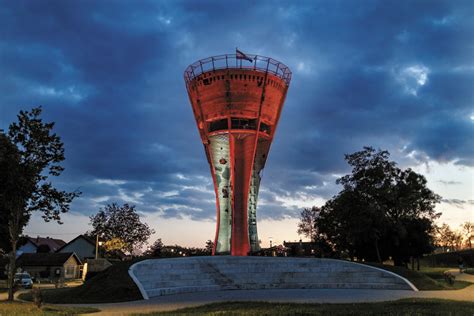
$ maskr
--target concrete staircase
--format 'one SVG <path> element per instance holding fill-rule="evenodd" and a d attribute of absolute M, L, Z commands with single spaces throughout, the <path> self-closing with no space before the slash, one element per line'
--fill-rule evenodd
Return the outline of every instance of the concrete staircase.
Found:
<path fill-rule="evenodd" d="M 409 281 L 393 273 L 380 269 L 360 264 L 342 260 L 306 258 L 268 257 L 252 257 L 211 256 L 207 257 L 195 257 L 164 259 L 150 259 L 136 263 L 130 267 L 129 274 L 136 283 L 145 299 L 157 296 L 194 292 L 243 289 L 382 289 L 418 290 Z"/>

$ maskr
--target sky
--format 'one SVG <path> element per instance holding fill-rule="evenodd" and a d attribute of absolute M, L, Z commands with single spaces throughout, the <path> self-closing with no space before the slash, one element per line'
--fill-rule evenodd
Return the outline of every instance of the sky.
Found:
<path fill-rule="evenodd" d="M 67 241 L 90 229 L 88 217 L 110 202 L 135 204 L 143 220 L 156 230 L 150 241 L 160 237 L 167 244 L 203 247 L 208 239 L 214 239 L 216 214 L 212 179 L 184 84 L 183 73 L 188 65 L 205 57 L 235 52 L 236 47 L 247 53 L 269 56 L 286 64 L 294 74 L 262 178 L 257 213 L 259 237 L 263 246 L 301 238 L 296 233 L 299 214 L 304 207 L 321 206 L 341 189 L 334 180 L 351 171 L 343 156 L 369 146 L 388 150 L 401 168 L 412 168 L 427 178 L 429 187 L 444 198 L 437 208 L 443 214 L 439 220 L 457 228 L 462 223 L 474 219 L 474 1 L 467 1 L 237 1 L 12 1 L 0 0 L 0 128 L 7 130 L 19 111 L 42 105 L 44 120 L 56 122 L 55 131 L 60 136 L 66 148 L 65 172 L 53 182 L 61 189 L 83 191 L 82 195 L 72 203 L 70 212 L 63 216 L 63 225 L 43 222 L 39 214 L 35 214 L 25 230 L 26 234 L 56 237 Z"/>

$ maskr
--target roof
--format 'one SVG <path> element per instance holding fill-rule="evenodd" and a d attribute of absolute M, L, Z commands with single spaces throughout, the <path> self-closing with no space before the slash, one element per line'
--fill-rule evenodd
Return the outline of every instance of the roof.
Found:
<path fill-rule="evenodd" d="M 73 243 L 77 240 L 79 239 L 83 239 L 95 247 L 96 245 L 94 241 L 90 238 L 85 235 L 80 235 L 78 236 L 67 243 L 66 243 L 59 248 L 54 251 L 58 252 L 60 251 L 64 248 L 68 245 L 69 245 Z"/>
<path fill-rule="evenodd" d="M 22 266 L 61 266 L 73 255 L 78 264 L 82 264 L 80 260 L 74 253 L 70 252 L 68 253 L 25 253 L 20 256 L 17 260 L 17 265 Z"/>
<path fill-rule="evenodd" d="M 295 246 L 304 245 L 313 245 L 316 243 L 312 242 L 308 242 L 304 241 L 306 242 L 301 241 L 297 242 L 287 242 L 285 240 L 283 244 L 286 246 L 292 246 L 297 245 Z"/>
<path fill-rule="evenodd" d="M 66 244 L 66 242 L 60 239 L 56 239 L 48 237 L 44 238 L 45 237 L 29 237 L 28 235 L 27 239 L 37 247 L 41 245 L 47 245 L 51 250 L 53 252 L 60 248 Z"/>

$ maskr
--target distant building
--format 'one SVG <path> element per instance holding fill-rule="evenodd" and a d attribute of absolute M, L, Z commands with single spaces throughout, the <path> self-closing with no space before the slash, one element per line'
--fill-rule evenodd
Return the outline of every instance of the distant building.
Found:
<path fill-rule="evenodd" d="M 0 255 L 0 280 L 8 279 L 7 278 L 7 268 L 9 263 L 9 259 L 8 256 L 4 255 Z"/>
<path fill-rule="evenodd" d="M 32 237 L 26 236 L 24 240 L 25 243 L 17 250 L 17 257 L 24 253 L 35 253 L 39 252 L 48 253 L 53 253 L 66 244 L 63 240 L 46 237 L 46 238 L 38 236 L 39 237 Z"/>
<path fill-rule="evenodd" d="M 84 262 L 88 259 L 95 259 L 95 254 L 96 246 L 95 241 L 84 235 L 80 235 L 75 238 L 55 251 L 61 253 L 71 253 L 71 252 L 75 253 L 80 260 Z"/>
<path fill-rule="evenodd" d="M 319 252 L 319 250 L 317 246 L 314 242 L 304 242 L 301 240 L 298 242 L 288 242 L 284 241 L 283 245 L 287 248 L 287 252 L 288 256 L 316 256 Z"/>
<path fill-rule="evenodd" d="M 57 279 L 55 278 L 73 279 L 81 277 L 81 266 L 82 264 L 79 258 L 73 253 L 69 252 L 70 253 L 23 253 L 17 260 L 17 266 L 22 268 L 22 270 L 26 271 L 33 277 L 37 279 Z"/>

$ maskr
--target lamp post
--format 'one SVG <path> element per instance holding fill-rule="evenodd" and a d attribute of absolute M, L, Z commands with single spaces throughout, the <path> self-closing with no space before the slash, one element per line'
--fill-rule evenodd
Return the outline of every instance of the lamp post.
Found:
<path fill-rule="evenodd" d="M 98 249 L 99 251 L 99 246 L 102 246 L 103 242 L 101 241 L 99 241 L 99 235 L 96 235 L 96 248 L 95 259 L 98 259 L 99 252 Z"/>

